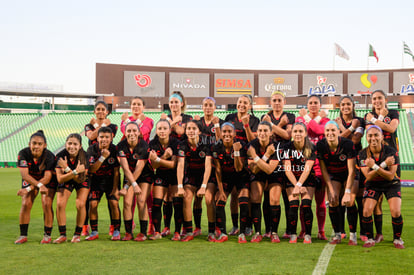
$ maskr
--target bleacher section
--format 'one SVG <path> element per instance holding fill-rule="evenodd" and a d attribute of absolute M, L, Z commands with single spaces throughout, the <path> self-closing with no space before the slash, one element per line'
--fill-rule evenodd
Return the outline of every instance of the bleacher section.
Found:
<path fill-rule="evenodd" d="M 31 135 L 39 129 L 43 129 L 47 138 L 48 149 L 55 152 L 64 146 L 66 137 L 71 133 L 82 133 L 84 129 L 85 124 L 87 124 L 94 115 L 91 111 L 82 113 L 51 113 L 41 118 L 21 131 L 0 143 L 0 167 L 5 165 L 5 161 L 9 166 L 15 166 L 19 150 L 27 146 Z M 398 129 L 401 163 L 404 169 L 408 167 L 414 167 L 414 162 L 413 145 L 408 123 L 414 123 L 412 113 L 406 114 L 405 110 L 400 110 L 400 123 Z M 0 119 L 2 130 L 1 134 L 6 136 L 22 127 L 41 115 L 37 114 L 1 114 Z M 112 113 L 108 118 L 115 124 L 119 126 L 114 142 L 116 144 L 122 139 L 122 133 L 120 127 L 122 113 Z M 153 119 L 155 123 L 159 120 L 161 112 L 145 112 L 147 116 Z M 340 110 L 330 110 L 327 116 L 331 119 L 338 117 Z M 215 115 L 222 119 L 231 112 L 225 111 L 216 111 Z M 88 146 L 88 140 L 86 136 L 82 136 L 82 141 L 85 151 Z M 367 110 L 357 110 L 357 116 L 363 117 L 367 112 Z M 255 115 L 260 118 L 267 111 L 254 111 Z M 202 112 L 186 112 L 193 116 L 197 115 L 202 116 Z M 298 116 L 298 110 L 287 110 L 290 112 Z M 367 146 L 365 136 L 362 141 L 363 146 Z M 411 116 L 408 121 L 407 116 Z M 156 130 L 154 126 L 153 133 Z"/>

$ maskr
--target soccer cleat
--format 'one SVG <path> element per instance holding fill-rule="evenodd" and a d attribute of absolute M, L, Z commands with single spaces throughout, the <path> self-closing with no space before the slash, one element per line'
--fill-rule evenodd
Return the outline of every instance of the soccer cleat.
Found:
<path fill-rule="evenodd" d="M 241 233 L 240 235 L 239 233 L 238 239 L 238 243 L 247 243 L 246 237 L 245 234 Z"/>
<path fill-rule="evenodd" d="M 357 245 L 357 238 L 356 233 L 351 232 L 350 235 L 348 245 L 355 246 Z"/>
<path fill-rule="evenodd" d="M 373 239 L 369 239 L 364 243 L 363 247 L 365 248 L 369 248 L 375 246 L 375 241 Z"/>
<path fill-rule="evenodd" d="M 85 238 L 85 240 L 90 241 L 91 241 L 95 240 L 99 238 L 99 234 L 98 231 L 92 231 L 90 235 L 89 236 Z"/>
<path fill-rule="evenodd" d="M 83 225 L 82 229 L 81 236 L 88 236 L 89 234 L 90 226 L 88 225 Z"/>
<path fill-rule="evenodd" d="M 18 244 L 22 244 L 26 242 L 27 242 L 27 236 L 19 236 L 19 238 L 13 243 Z"/>
<path fill-rule="evenodd" d="M 133 240 L 134 237 L 132 233 L 130 233 L 126 232 L 124 238 L 123 236 L 122 241 L 128 241 Z"/>
<path fill-rule="evenodd" d="M 327 238 L 324 231 L 322 231 L 318 233 L 318 239 L 321 240 L 327 240 Z"/>
<path fill-rule="evenodd" d="M 185 238 L 181 239 L 182 242 L 186 242 L 190 241 L 194 239 L 193 233 L 188 233 L 183 237 Z"/>
<path fill-rule="evenodd" d="M 153 235 L 155 232 L 155 228 L 153 224 L 150 224 L 148 230 L 147 235 Z"/>
<path fill-rule="evenodd" d="M 341 234 L 335 234 L 335 235 L 329 243 L 330 244 L 334 245 L 339 244 L 341 243 L 342 237 L 341 239 Z"/>
<path fill-rule="evenodd" d="M 306 244 L 311 244 L 312 242 L 311 235 L 306 234 L 304 237 L 303 243 Z"/>
<path fill-rule="evenodd" d="M 202 232 L 201 228 L 197 228 L 197 226 L 193 232 L 193 236 L 195 236 L 193 237 L 198 236 L 202 234 Z"/>
<path fill-rule="evenodd" d="M 361 241 L 366 242 L 368 239 L 366 235 L 360 235 L 360 237 Z"/>
<path fill-rule="evenodd" d="M 156 232 L 152 235 L 154 236 L 149 237 L 150 240 L 157 240 L 162 239 L 162 235 L 158 232 Z"/>
<path fill-rule="evenodd" d="M 282 237 L 284 239 L 290 239 L 290 237 L 291 235 L 286 232 L 285 232 Z"/>
<path fill-rule="evenodd" d="M 245 235 L 248 236 L 252 236 L 253 232 L 252 228 L 250 227 L 246 227 L 245 231 Z"/>
<path fill-rule="evenodd" d="M 109 236 L 113 236 L 114 230 L 114 225 L 110 225 L 109 230 Z"/>
<path fill-rule="evenodd" d="M 263 234 L 263 238 L 270 238 L 272 234 L 271 232 L 265 232 L 267 233 Z"/>
<path fill-rule="evenodd" d="M 222 243 L 228 240 L 228 236 L 226 234 L 222 233 L 221 234 L 216 240 L 216 242 L 221 243 Z"/>
<path fill-rule="evenodd" d="M 343 232 L 342 234 L 341 232 L 341 239 L 346 239 L 347 238 L 347 234 Z"/>
<path fill-rule="evenodd" d="M 290 237 L 289 243 L 294 244 L 292 243 L 297 243 L 297 235 L 295 234 L 291 234 Z"/>
<path fill-rule="evenodd" d="M 185 236 L 186 234 L 186 230 L 184 227 L 181 231 L 180 236 L 181 238 Z"/>
<path fill-rule="evenodd" d="M 135 239 L 134 240 L 134 241 L 141 242 L 147 240 L 147 236 L 145 234 L 141 233 L 139 233 Z"/>
<path fill-rule="evenodd" d="M 119 241 L 121 239 L 120 236 L 120 231 L 118 230 L 114 230 L 114 231 L 111 238 L 112 241 Z"/>
<path fill-rule="evenodd" d="M 44 234 L 44 236 L 41 242 L 39 243 L 44 244 L 50 244 L 52 241 L 51 236 L 46 234 Z"/>
<path fill-rule="evenodd" d="M 216 239 L 214 234 L 213 233 L 209 233 L 207 237 L 208 242 L 216 242 Z"/>
<path fill-rule="evenodd" d="M 63 235 L 59 236 L 56 240 L 53 241 L 54 244 L 59 244 L 63 243 L 67 241 L 67 237 Z"/>
<path fill-rule="evenodd" d="M 393 242 L 395 248 L 399 249 L 403 249 L 405 248 L 404 246 L 404 242 L 399 238 L 400 239 L 395 239 Z"/>
<path fill-rule="evenodd" d="M 374 241 L 375 239 L 375 243 L 379 243 L 383 241 L 384 239 L 384 238 L 382 234 L 378 234 L 376 235 Z"/>
<path fill-rule="evenodd" d="M 251 243 L 257 243 L 261 242 L 263 237 L 262 236 L 258 231 L 256 234 L 254 234 L 251 240 Z"/>
<path fill-rule="evenodd" d="M 171 232 L 169 228 L 167 227 L 166 227 L 162 230 L 161 235 L 163 237 L 165 237 L 171 234 Z"/>
<path fill-rule="evenodd" d="M 270 237 L 271 241 L 271 243 L 280 243 L 280 239 L 277 233 L 272 233 Z"/>
<path fill-rule="evenodd" d="M 216 226 L 215 228 L 215 232 L 214 233 L 216 238 L 218 238 L 222 233 L 219 227 Z"/>
<path fill-rule="evenodd" d="M 301 231 L 297 238 L 300 239 L 304 239 L 305 233 L 304 231 Z"/>
<path fill-rule="evenodd" d="M 177 232 L 175 232 L 173 237 L 170 239 L 173 241 L 180 241 L 181 239 L 181 237 L 179 233 Z"/>
<path fill-rule="evenodd" d="M 238 233 L 239 235 L 239 228 L 237 227 L 232 227 L 231 231 L 228 233 L 228 235 L 233 236 L 237 235 Z"/>
<path fill-rule="evenodd" d="M 81 235 L 74 235 L 71 241 L 71 243 L 79 243 L 81 241 L 80 236 Z"/>

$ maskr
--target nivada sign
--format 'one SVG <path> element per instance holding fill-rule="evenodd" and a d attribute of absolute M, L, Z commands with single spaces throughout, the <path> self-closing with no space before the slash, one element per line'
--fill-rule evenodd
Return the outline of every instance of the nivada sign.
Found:
<path fill-rule="evenodd" d="M 165 72 L 153 72 L 131 71 L 124 71 L 124 96 L 132 96 L 155 97 L 163 97 L 165 89 Z"/>
<path fill-rule="evenodd" d="M 236 95 L 252 95 L 254 87 L 254 74 L 215 74 L 215 83 L 214 81 L 215 96 L 220 97 L 230 97 Z"/>
<path fill-rule="evenodd" d="M 174 91 L 179 91 L 183 92 L 184 96 L 189 97 L 205 97 L 209 96 L 209 73 L 170 73 L 169 93 L 171 94 Z"/>

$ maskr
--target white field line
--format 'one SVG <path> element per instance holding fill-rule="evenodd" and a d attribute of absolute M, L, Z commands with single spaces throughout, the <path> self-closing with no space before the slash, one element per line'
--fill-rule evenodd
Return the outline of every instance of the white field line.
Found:
<path fill-rule="evenodd" d="M 324 275 L 326 272 L 332 254 L 336 246 L 337 245 L 332 245 L 328 243 L 327 243 L 322 251 L 317 263 L 313 271 L 312 275 Z"/>

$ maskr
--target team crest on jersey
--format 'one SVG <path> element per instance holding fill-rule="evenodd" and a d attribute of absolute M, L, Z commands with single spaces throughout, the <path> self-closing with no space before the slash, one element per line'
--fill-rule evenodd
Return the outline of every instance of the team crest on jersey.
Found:
<path fill-rule="evenodd" d="M 21 160 L 20 162 L 20 166 L 27 166 L 27 161 L 25 160 Z"/>
<path fill-rule="evenodd" d="M 234 152 L 232 152 L 231 155 L 231 159 L 234 159 Z"/>
<path fill-rule="evenodd" d="M 24 180 L 22 183 L 23 187 L 26 187 L 30 185 L 27 181 Z"/>
<path fill-rule="evenodd" d="M 216 132 L 216 130 L 214 126 L 212 129 L 211 127 L 211 132 L 214 133 Z"/>
<path fill-rule="evenodd" d="M 339 158 L 342 162 L 343 161 L 346 159 L 346 155 L 342 154 L 339 156 Z"/>
<path fill-rule="evenodd" d="M 364 160 L 361 160 L 360 162 L 360 166 L 364 166 L 365 164 Z"/>
<path fill-rule="evenodd" d="M 89 160 L 90 163 L 93 163 L 94 161 L 94 157 L 92 155 Z"/>
<path fill-rule="evenodd" d="M 391 122 L 390 116 L 389 118 L 388 116 L 384 118 L 384 122 L 388 124 Z"/>
<path fill-rule="evenodd" d="M 125 156 L 124 151 L 120 150 L 122 151 L 119 151 L 119 156 Z"/>
<path fill-rule="evenodd" d="M 136 160 L 138 159 L 138 154 L 136 153 L 133 154 L 133 159 Z"/>
<path fill-rule="evenodd" d="M 178 153 L 178 154 L 180 157 L 184 157 L 185 156 L 185 152 L 183 150 L 179 150 Z"/>
<path fill-rule="evenodd" d="M 200 150 L 199 155 L 201 158 L 205 158 L 206 155 L 204 151 L 201 151 Z"/>
<path fill-rule="evenodd" d="M 162 179 L 158 178 L 155 180 L 156 185 L 157 184 L 161 184 L 162 183 Z"/>
<path fill-rule="evenodd" d="M 213 154 L 213 158 L 217 159 L 218 155 L 217 157 L 217 152 L 213 152 L 212 156 Z"/>
<path fill-rule="evenodd" d="M 114 164 L 115 160 L 112 156 L 111 158 L 108 159 L 108 163 L 110 164 Z"/>

